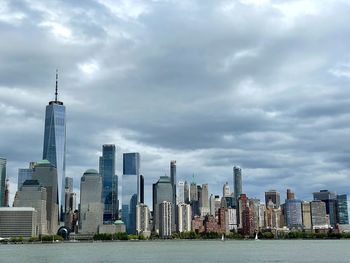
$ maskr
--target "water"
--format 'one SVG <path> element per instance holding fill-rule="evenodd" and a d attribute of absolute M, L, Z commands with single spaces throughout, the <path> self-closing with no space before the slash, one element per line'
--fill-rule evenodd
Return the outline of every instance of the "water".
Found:
<path fill-rule="evenodd" d="M 237 262 L 241 263 L 268 262 L 315 262 L 319 263 L 326 262 L 350 262 L 350 240 L 276 240 L 270 241 L 264 240 L 256 241 L 253 240 L 249 241 L 156 241 L 136 242 L 78 243 L 40 244 L 8 245 L 0 245 L 0 263 L 15 262 L 37 263 L 48 262 L 82 262 L 86 263 L 93 262 L 100 262 L 107 263 L 111 262 L 150 263 L 175 263 L 182 262 L 187 263 Z"/>

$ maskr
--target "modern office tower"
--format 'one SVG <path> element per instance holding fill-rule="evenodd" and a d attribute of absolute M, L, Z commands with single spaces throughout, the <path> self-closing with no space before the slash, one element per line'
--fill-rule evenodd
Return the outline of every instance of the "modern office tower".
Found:
<path fill-rule="evenodd" d="M 17 189 L 18 191 L 21 187 L 24 181 L 33 179 L 32 178 L 32 174 L 33 174 L 34 167 L 36 164 L 36 162 L 30 162 L 29 164 L 29 168 L 19 168 L 18 171 L 18 184 Z"/>
<path fill-rule="evenodd" d="M 326 209 L 326 205 L 323 201 L 317 200 L 315 200 L 311 202 L 311 217 L 312 227 L 314 230 L 317 229 L 324 229 L 328 228 L 327 219 Z"/>
<path fill-rule="evenodd" d="M 32 176 L 33 180 L 37 180 L 41 186 L 46 187 L 47 197 L 46 208 L 47 222 L 47 226 L 48 224 L 47 230 L 49 234 L 56 234 L 59 226 L 59 204 L 58 195 L 59 197 L 58 186 L 57 171 L 55 166 L 53 166 L 50 162 L 46 160 L 41 160 L 43 161 L 38 161 L 34 167 L 33 175 Z"/>
<path fill-rule="evenodd" d="M 213 194 L 211 194 L 209 198 L 209 205 L 210 215 L 214 216 L 215 218 L 215 198 Z"/>
<path fill-rule="evenodd" d="M 197 184 L 194 182 L 193 181 L 190 185 L 190 199 L 191 203 L 193 201 L 198 201 L 198 199 Z"/>
<path fill-rule="evenodd" d="M 208 184 L 202 184 L 201 193 L 200 206 L 201 212 L 201 216 L 203 217 L 210 213 L 209 204 L 209 195 Z"/>
<path fill-rule="evenodd" d="M 310 202 L 304 201 L 303 200 L 301 204 L 302 214 L 303 226 L 305 230 L 310 230 L 312 229 L 311 212 L 311 206 Z"/>
<path fill-rule="evenodd" d="M 37 213 L 34 207 L 5 207 L 0 209 L 0 237 L 21 237 L 25 238 L 36 237 L 40 234 L 38 233 L 37 218 Z"/>
<path fill-rule="evenodd" d="M 165 201 L 164 201 L 159 204 L 159 236 L 162 238 L 166 238 L 171 237 L 172 233 L 172 217 L 173 219 L 172 212 L 172 206 L 171 202 Z"/>
<path fill-rule="evenodd" d="M 55 100 L 50 102 L 46 107 L 45 120 L 44 138 L 43 153 L 43 160 L 47 160 L 55 167 L 57 171 L 58 187 L 58 203 L 60 208 L 59 212 L 61 216 L 60 215 L 60 220 L 63 221 L 63 207 L 65 203 L 64 200 L 65 173 L 66 165 L 66 109 L 62 102 L 58 100 L 58 74 L 56 70 L 56 81 Z"/>
<path fill-rule="evenodd" d="M 337 195 L 337 215 L 338 223 L 341 224 L 349 224 L 348 211 L 347 199 L 347 195 L 345 194 L 341 194 L 343 195 Z"/>
<path fill-rule="evenodd" d="M 99 225 L 103 224 L 104 205 L 101 199 L 103 186 L 103 182 L 102 177 L 95 169 L 90 169 L 85 172 L 81 178 L 80 187 L 80 231 L 85 234 L 93 235 L 93 234 L 97 233 Z"/>
<path fill-rule="evenodd" d="M 336 227 L 337 221 L 337 217 L 336 219 L 337 213 L 337 205 L 336 194 L 335 192 L 331 192 L 327 190 L 320 190 L 320 192 L 317 192 L 313 193 L 314 200 L 319 200 L 324 202 L 326 206 L 326 213 L 329 217 L 329 221 L 331 226 L 334 228 Z"/>
<path fill-rule="evenodd" d="M 5 193 L 6 169 L 6 159 L 4 158 L 0 158 L 0 207 L 4 206 Z"/>
<path fill-rule="evenodd" d="M 142 203 L 143 205 L 144 201 L 144 176 L 142 175 L 141 174 L 139 180 L 140 184 L 140 203 Z"/>
<path fill-rule="evenodd" d="M 232 208 L 229 208 L 227 209 L 228 213 L 228 223 L 230 231 L 232 230 L 237 231 L 237 214 L 236 209 Z"/>
<path fill-rule="evenodd" d="M 47 194 L 46 189 L 40 185 L 38 180 L 26 180 L 21 187 L 17 192 L 14 199 L 14 207 L 34 207 L 37 213 L 36 217 L 37 221 L 36 223 L 38 227 L 38 234 L 43 235 L 48 235 L 47 226 L 47 210 L 46 206 L 47 202 Z"/>
<path fill-rule="evenodd" d="M 270 190 L 266 192 L 265 193 L 265 204 L 268 208 L 270 200 L 273 204 L 273 208 L 279 208 L 280 206 L 280 193 L 275 190 Z"/>
<path fill-rule="evenodd" d="M 285 204 L 284 210 L 286 226 L 291 229 L 300 229 L 303 227 L 302 214 L 301 202 L 300 200 L 292 199 L 286 199 Z"/>
<path fill-rule="evenodd" d="M 187 232 L 191 231 L 191 220 L 192 216 L 191 212 L 191 208 L 189 204 L 181 203 L 180 202 L 177 206 L 178 212 L 178 218 L 177 231 L 180 232 Z"/>
<path fill-rule="evenodd" d="M 115 145 L 111 144 L 106 144 L 102 146 L 102 155 L 99 159 L 99 172 L 102 177 L 103 184 L 102 199 L 104 206 L 104 214 L 103 219 L 104 223 L 109 224 L 113 223 L 117 219 L 119 207 L 118 209 L 118 181 L 117 177 L 115 173 L 115 151 L 116 153 Z"/>
<path fill-rule="evenodd" d="M 177 185 L 176 176 L 176 160 L 172 160 L 170 163 L 170 176 L 172 185 L 174 189 L 173 188 L 173 193 L 174 197 L 173 198 L 173 202 L 171 203 L 175 204 L 176 202 L 176 183 Z"/>
<path fill-rule="evenodd" d="M 172 192 L 173 190 L 170 177 L 166 176 L 161 176 L 157 183 L 153 184 L 153 227 L 154 231 L 159 233 L 160 229 L 159 228 L 159 208 L 160 204 L 164 201 L 170 202 L 171 203 L 173 196 Z"/>
<path fill-rule="evenodd" d="M 136 234 L 136 206 L 139 201 L 139 194 L 140 196 L 139 190 L 140 190 L 139 186 L 140 164 L 140 153 L 123 153 L 123 169 L 122 192 L 122 219 L 125 223 L 128 234 Z"/>
<path fill-rule="evenodd" d="M 142 234 L 146 236 L 150 236 L 149 215 L 150 212 L 148 206 L 142 203 L 139 203 L 136 207 L 136 231 L 138 235 Z"/>
<path fill-rule="evenodd" d="M 5 184 L 4 202 L 4 207 L 9 207 L 9 198 L 10 190 L 9 179 L 6 179 Z"/>
<path fill-rule="evenodd" d="M 223 186 L 223 197 L 229 197 L 231 195 L 230 190 L 230 188 L 228 182 L 226 182 Z"/>
<path fill-rule="evenodd" d="M 177 192 L 176 196 L 177 200 L 176 199 L 176 204 L 183 203 L 185 202 L 184 193 L 185 182 L 183 181 L 178 181 L 176 190 Z"/>
<path fill-rule="evenodd" d="M 240 167 L 238 166 L 234 166 L 233 168 L 234 186 L 234 192 L 236 201 L 237 203 L 240 196 L 242 193 L 242 171 Z"/>
<path fill-rule="evenodd" d="M 184 186 L 184 202 L 188 204 L 190 203 L 190 191 L 189 186 L 187 182 L 188 181 L 185 181 Z"/>
<path fill-rule="evenodd" d="M 287 189 L 287 200 L 291 200 L 295 199 L 295 196 L 294 191 L 293 193 L 291 189 Z"/>

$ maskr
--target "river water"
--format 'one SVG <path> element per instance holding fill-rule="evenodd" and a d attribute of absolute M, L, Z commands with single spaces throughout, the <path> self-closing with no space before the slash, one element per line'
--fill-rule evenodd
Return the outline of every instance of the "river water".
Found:
<path fill-rule="evenodd" d="M 75 263 L 102 262 L 107 263 L 112 262 L 149 263 L 172 263 L 185 262 L 191 263 L 236 262 L 243 263 L 247 262 L 251 263 L 258 262 L 332 262 L 350 262 L 350 240 L 261 240 L 257 241 L 251 240 L 246 241 L 140 241 L 118 242 L 72 243 L 40 244 L 28 244 L 0 245 L 0 263 L 15 262 L 37 263 L 46 262 L 66 262 Z"/>

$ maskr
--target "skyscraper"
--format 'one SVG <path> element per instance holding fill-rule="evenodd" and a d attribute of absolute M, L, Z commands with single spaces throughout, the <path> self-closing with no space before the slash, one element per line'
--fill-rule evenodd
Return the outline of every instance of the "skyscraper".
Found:
<path fill-rule="evenodd" d="M 44 135 L 43 156 L 43 160 L 47 160 L 57 169 L 58 187 L 58 200 L 60 208 L 61 220 L 62 220 L 64 201 L 65 172 L 66 166 L 66 109 L 62 102 L 58 100 L 58 74 L 56 70 L 56 81 L 55 100 L 48 103 L 50 104 L 46 106 L 45 123 Z"/>
<path fill-rule="evenodd" d="M 315 200 L 310 203 L 311 205 L 311 216 L 312 228 L 315 229 L 326 229 L 329 227 L 327 223 L 326 210 L 326 206 L 324 202 L 319 200 Z"/>
<path fill-rule="evenodd" d="M 56 167 L 52 165 L 49 161 L 45 160 L 41 160 L 43 161 L 38 161 L 34 167 L 33 176 L 32 174 L 33 179 L 38 181 L 40 185 L 46 188 L 47 197 L 46 202 L 46 209 L 47 223 L 48 227 L 47 230 L 49 234 L 56 234 L 59 224 L 59 210 L 58 195 L 59 197 L 58 189 L 58 185 L 57 172 Z"/>
<path fill-rule="evenodd" d="M 349 224 L 348 211 L 347 199 L 347 195 L 345 194 L 341 194 L 343 195 L 337 195 L 337 213 L 338 223 L 341 224 Z"/>
<path fill-rule="evenodd" d="M 36 209 L 37 215 L 38 234 L 44 235 L 48 235 L 47 228 L 47 206 L 46 208 L 47 200 L 47 193 L 46 189 L 40 185 L 38 180 L 26 180 L 21 187 L 17 192 L 14 201 L 14 207 L 32 207 Z"/>
<path fill-rule="evenodd" d="M 180 202 L 177 206 L 178 212 L 178 220 L 177 228 L 178 232 L 187 232 L 191 231 L 191 208 L 189 204 L 181 203 Z"/>
<path fill-rule="evenodd" d="M 269 206 L 269 202 L 273 204 L 273 208 L 279 208 L 280 206 L 280 193 L 278 191 L 274 190 L 270 190 L 266 192 L 265 193 L 265 204 L 267 208 Z"/>
<path fill-rule="evenodd" d="M 140 203 L 144 204 L 144 176 L 142 175 L 140 175 L 140 180 L 139 178 L 140 182 Z"/>
<path fill-rule="evenodd" d="M 290 200 L 295 199 L 295 196 L 294 191 L 293 193 L 291 189 L 287 189 L 287 200 Z"/>
<path fill-rule="evenodd" d="M 314 200 L 320 200 L 324 202 L 326 206 L 326 213 L 329 217 L 329 221 L 331 226 L 334 228 L 336 227 L 337 221 L 336 217 L 337 215 L 336 207 L 337 207 L 336 193 L 335 192 L 331 192 L 327 190 L 321 190 L 318 192 L 313 193 Z"/>
<path fill-rule="evenodd" d="M 162 238 L 166 238 L 171 237 L 172 231 L 172 218 L 173 218 L 172 214 L 172 210 L 173 204 L 172 206 L 171 202 L 164 201 L 160 203 L 159 208 L 159 236 Z"/>
<path fill-rule="evenodd" d="M 301 202 L 300 200 L 292 199 L 286 199 L 285 204 L 285 218 L 287 227 L 291 229 L 300 229 L 303 227 L 302 212 Z"/>
<path fill-rule="evenodd" d="M 190 203 L 190 191 L 189 186 L 187 182 L 188 181 L 185 181 L 184 186 L 184 202 L 188 204 Z"/>
<path fill-rule="evenodd" d="M 202 184 L 201 199 L 200 207 L 201 211 L 201 216 L 203 216 L 203 217 L 210 213 L 209 204 L 209 195 L 208 184 Z"/>
<path fill-rule="evenodd" d="M 173 189 L 173 197 L 171 202 L 172 206 L 172 225 L 174 231 L 176 229 L 177 219 L 177 212 L 178 212 L 176 208 L 177 200 L 177 188 L 176 169 L 176 160 L 172 160 L 170 163 L 170 176 Z"/>
<path fill-rule="evenodd" d="M 140 153 L 123 153 L 123 169 L 122 192 L 122 219 L 126 225 L 126 229 L 129 234 L 136 234 L 136 207 L 139 200 L 139 188 L 140 166 Z"/>
<path fill-rule="evenodd" d="M 159 208 L 160 204 L 164 201 L 170 202 L 171 203 L 173 196 L 172 192 L 173 188 L 171 183 L 171 179 L 167 176 L 161 176 L 157 183 L 153 184 L 153 227 L 154 231 L 159 233 Z"/>
<path fill-rule="evenodd" d="M 6 159 L 4 158 L 0 158 L 0 207 L 4 206 L 5 193 L 6 175 Z"/>
<path fill-rule="evenodd" d="M 136 210 L 136 230 L 138 235 L 142 234 L 146 236 L 149 236 L 150 234 L 149 221 L 149 210 L 148 206 L 142 203 L 141 203 L 137 205 Z"/>
<path fill-rule="evenodd" d="M 102 178 L 103 183 L 102 200 L 104 204 L 104 214 L 103 219 L 104 223 L 113 223 L 117 219 L 118 209 L 119 211 L 118 202 L 118 181 L 117 176 L 115 173 L 115 145 L 111 144 L 106 144 L 102 146 L 102 155 L 99 160 L 99 171 Z"/>
<path fill-rule="evenodd" d="M 37 162 L 30 162 L 29 164 L 29 168 L 19 168 L 18 171 L 18 184 L 17 188 L 19 191 L 21 187 L 24 182 L 24 181 L 33 179 L 32 178 L 33 170 L 36 163 Z"/>
<path fill-rule="evenodd" d="M 177 201 L 176 199 L 176 204 L 183 203 L 185 202 L 184 191 L 185 186 L 185 182 L 183 181 L 178 181 L 177 187 L 176 191 L 177 189 L 177 196 L 176 194 Z"/>
<path fill-rule="evenodd" d="M 233 167 L 234 183 L 234 189 L 235 199 L 237 203 L 240 196 L 242 193 L 242 171 L 240 167 L 239 166 L 235 166 Z M 238 205 L 237 206 L 238 208 Z"/>
<path fill-rule="evenodd" d="M 90 169 L 85 172 L 81 178 L 80 189 L 80 214 L 79 227 L 82 233 L 87 234 L 93 234 L 97 233 L 99 225 L 103 224 L 104 205 L 101 199 L 102 192 L 103 186 L 102 177 L 95 169 Z"/>
<path fill-rule="evenodd" d="M 223 197 L 229 197 L 231 193 L 230 192 L 230 188 L 228 182 L 226 182 L 223 186 Z"/>

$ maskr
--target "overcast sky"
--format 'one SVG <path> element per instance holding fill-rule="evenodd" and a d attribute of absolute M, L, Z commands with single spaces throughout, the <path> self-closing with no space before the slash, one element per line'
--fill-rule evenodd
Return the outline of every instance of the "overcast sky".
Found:
<path fill-rule="evenodd" d="M 59 98 L 67 107 L 67 176 L 74 177 L 77 192 L 84 170 L 97 167 L 102 144 L 112 143 L 117 146 L 117 174 L 122 175 L 122 152 L 140 152 L 142 173 L 145 177 L 147 203 L 151 203 L 151 186 L 161 175 L 168 174 L 170 160 L 177 160 L 178 179 L 191 181 L 193 172 L 197 183 L 209 183 L 209 193 L 222 194 L 222 185 L 228 181 L 233 189 L 232 165 L 241 165 L 243 173 L 243 190 L 250 197 L 263 198 L 264 190 L 277 189 L 284 200 L 286 188 L 293 188 L 298 198 L 310 200 L 314 191 L 325 189 L 350 194 L 350 43 L 350 1 L 244 0 L 238 1 L 188 0 L 101 0 L 68 1 L 1 0 L 0 5 L 0 105 L 1 112 L 0 137 L 0 155 L 8 159 L 8 176 L 11 182 L 11 199 L 17 189 L 17 170 L 28 166 L 29 161 L 42 159 L 45 105 L 54 98 L 55 69 L 59 69 Z"/>

